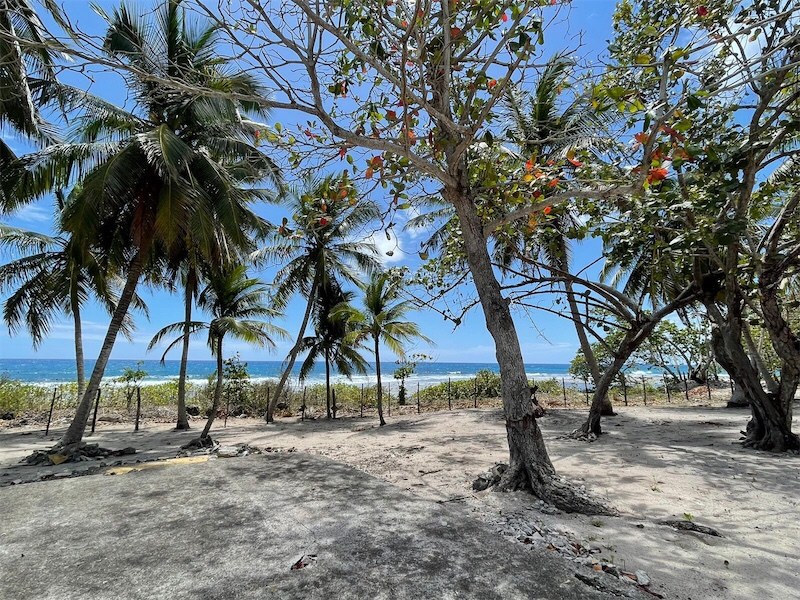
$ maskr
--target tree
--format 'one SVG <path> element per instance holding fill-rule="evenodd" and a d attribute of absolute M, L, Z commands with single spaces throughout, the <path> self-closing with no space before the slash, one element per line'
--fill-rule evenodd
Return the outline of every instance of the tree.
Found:
<path fill-rule="evenodd" d="M 510 308 L 495 274 L 485 240 L 498 228 L 514 228 L 518 221 L 575 197 L 618 198 L 641 192 L 648 172 L 629 173 L 618 164 L 574 173 L 565 160 L 546 165 L 539 176 L 526 171 L 524 162 L 500 155 L 496 122 L 498 105 L 512 80 L 525 80 L 541 63 L 536 59 L 545 37 L 544 24 L 559 8 L 534 0 L 500 4 L 486 0 L 469 3 L 410 4 L 380 0 L 319 4 L 294 0 L 284 5 L 259 5 L 245 17 L 236 4 L 210 8 L 198 1 L 198 9 L 218 23 L 236 57 L 271 83 L 275 93 L 261 105 L 295 112 L 308 120 L 297 128 L 276 130 L 291 160 L 315 170 L 337 158 L 352 160 L 357 174 L 387 190 L 387 213 L 409 208 L 412 192 L 438 193 L 455 209 L 462 229 L 464 253 L 495 346 L 501 374 L 511 465 L 502 477 L 501 489 L 526 489 L 568 510 L 604 511 L 604 507 L 584 498 L 556 477 L 534 414 L 519 343 Z M 210 97 L 220 96 L 219 91 L 159 73 L 153 80 L 166 88 L 187 90 Z M 94 51 L 72 46 L 68 53 L 79 65 L 98 61 Z M 545 201 L 538 197 L 547 189 L 554 191 Z"/>
<path fill-rule="evenodd" d="M 382 375 L 380 359 L 380 344 L 385 344 L 391 351 L 400 356 L 404 354 L 404 344 L 417 338 L 432 343 L 428 338 L 423 335 L 415 323 L 403 320 L 408 312 L 414 308 L 410 301 L 399 299 L 402 281 L 388 273 L 380 273 L 374 275 L 364 289 L 363 310 L 358 309 L 347 303 L 340 304 L 332 310 L 332 318 L 347 323 L 352 330 L 348 342 L 352 344 L 360 344 L 370 340 L 375 358 L 377 384 L 376 393 L 380 426 L 386 425 L 383 415 L 382 394 Z"/>
<path fill-rule="evenodd" d="M 69 450 L 81 440 L 93 399 L 142 274 L 161 257 L 175 256 L 188 234 L 210 256 L 216 232 L 222 231 L 238 248 L 248 248 L 252 233 L 263 230 L 265 223 L 249 209 L 252 200 L 263 196 L 260 189 L 244 185 L 260 182 L 273 164 L 256 149 L 259 126 L 242 118 L 242 112 L 261 110 L 258 104 L 251 101 L 199 97 L 188 94 L 177 95 L 154 83 L 152 77 L 179 77 L 184 81 L 236 95 L 259 96 L 263 91 L 253 78 L 241 72 L 230 73 L 222 60 L 213 56 L 215 28 L 199 28 L 186 21 L 178 0 L 168 0 L 159 6 L 159 14 L 152 25 L 137 15 L 136 11 L 123 4 L 106 18 L 110 24 L 103 43 L 103 57 L 126 65 L 130 94 L 134 96 L 136 111 L 131 113 L 106 104 L 87 101 L 84 112 L 74 124 L 74 139 L 20 159 L 22 172 L 12 193 L 19 197 L 68 185 L 74 173 L 82 180 L 68 196 L 63 212 L 64 230 L 85 236 L 110 256 L 127 275 L 94 368 L 74 418 L 59 445 Z"/>
<path fill-rule="evenodd" d="M 368 366 L 356 348 L 348 342 L 348 323 L 341 319 L 333 318 L 332 311 L 338 304 L 351 302 L 355 294 L 348 291 L 343 291 L 335 279 L 329 278 L 326 284 L 319 288 L 313 315 L 313 319 L 316 336 L 304 338 L 301 350 L 307 353 L 300 370 L 300 380 L 304 382 L 310 374 L 316 362 L 321 356 L 325 365 L 327 418 L 336 418 L 337 409 L 332 391 L 330 377 L 332 364 L 336 367 L 337 372 L 350 378 L 355 373 L 365 374 Z"/>
<path fill-rule="evenodd" d="M 398 404 L 402 405 L 406 405 L 406 392 L 405 381 L 414 374 L 418 363 L 425 360 L 431 360 L 432 357 L 421 353 L 416 353 L 409 356 L 403 357 L 395 361 L 398 366 L 392 376 L 400 381 L 398 393 Z"/>
<path fill-rule="evenodd" d="M 0 291 L 14 290 L 3 305 L 3 317 L 12 333 L 25 324 L 36 348 L 47 336 L 54 318 L 60 313 L 71 315 L 73 322 L 78 398 L 82 398 L 85 388 L 85 372 L 81 314 L 81 306 L 93 296 L 112 314 L 118 297 L 115 276 L 109 274 L 102 258 L 96 255 L 86 241 L 75 237 L 53 237 L 38 233 L 0 225 L 0 246 L 7 247 L 22 255 L 0 267 Z M 130 332 L 131 322 L 125 322 L 125 331 Z M 138 306 L 143 307 L 143 303 L 136 298 Z"/>
<path fill-rule="evenodd" d="M 283 265 L 276 275 L 274 297 L 279 307 L 285 307 L 294 294 L 299 293 L 306 298 L 306 307 L 296 340 L 287 357 L 285 366 L 268 407 L 266 418 L 268 422 L 272 421 L 275 408 L 304 343 L 306 329 L 321 289 L 335 285 L 333 279 L 356 284 L 364 273 L 369 274 L 377 268 L 378 262 L 374 245 L 363 240 L 366 235 L 364 229 L 378 217 L 377 207 L 371 202 L 359 199 L 357 190 L 346 174 L 341 177 L 309 178 L 304 181 L 302 187 L 292 190 L 284 202 L 292 216 L 292 224 L 287 217 L 279 228 L 273 231 L 268 245 L 254 253 L 253 258 L 258 265 L 274 261 Z"/>
<path fill-rule="evenodd" d="M 207 330 L 207 344 L 216 360 L 216 380 L 211 411 L 205 426 L 197 441 L 202 446 L 211 445 L 209 433 L 219 408 L 223 390 L 225 368 L 223 350 L 223 341 L 226 336 L 231 336 L 246 342 L 263 346 L 274 346 L 273 336 L 286 336 L 285 330 L 260 320 L 264 318 L 273 319 L 280 315 L 273 307 L 267 295 L 268 287 L 258 280 L 248 277 L 245 266 L 234 266 L 218 271 L 213 271 L 206 274 L 207 285 L 198 297 L 198 306 L 212 315 L 210 322 L 192 321 L 190 335 Z M 160 343 L 166 336 L 178 332 L 182 334 L 166 347 L 164 354 L 183 341 L 184 322 L 179 322 L 164 327 L 155 334 L 149 345 L 149 349 Z"/>
<path fill-rule="evenodd" d="M 624 112 L 629 127 L 642 127 L 635 139 L 647 162 L 648 201 L 636 208 L 643 219 L 637 225 L 641 231 L 660 224 L 671 261 L 684 261 L 688 275 L 702 291 L 702 302 L 712 323 L 711 341 L 715 357 L 747 397 L 753 412 L 744 445 L 774 451 L 798 449 L 800 440 L 791 430 L 791 405 L 800 380 L 798 335 L 785 317 L 786 297 L 781 290 L 781 282 L 792 273 L 800 255 L 800 246 L 793 242 L 800 196 L 796 191 L 796 174 L 787 181 L 770 181 L 769 174 L 787 166 L 791 172 L 798 154 L 796 130 L 798 121 L 797 55 L 796 3 L 757 0 L 699 7 L 690 2 L 673 0 L 656 4 L 624 2 L 618 8 L 612 67 L 597 92 L 597 102 Z M 744 339 L 744 324 L 747 313 L 762 319 L 781 362 L 780 376 L 771 390 L 763 388 L 758 366 L 751 362 Z M 689 35 L 708 41 L 676 47 L 676 42 Z M 641 239 L 640 235 L 623 236 L 629 242 Z M 633 254 L 638 243 L 628 243 Z M 669 28 L 662 27 L 666 19 L 673 25 Z"/>

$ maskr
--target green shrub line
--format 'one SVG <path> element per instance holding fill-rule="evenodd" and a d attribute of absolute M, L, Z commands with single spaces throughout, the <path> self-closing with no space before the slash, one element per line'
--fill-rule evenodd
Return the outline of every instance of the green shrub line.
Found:
<path fill-rule="evenodd" d="M 451 405 L 460 408 L 474 406 L 476 395 L 480 406 L 501 397 L 500 375 L 490 371 L 479 371 L 475 377 L 444 382 L 417 389 L 416 385 L 407 383 L 407 406 L 416 408 L 418 392 L 420 407 L 427 411 L 444 409 Z M 61 411 L 75 409 L 77 401 L 77 386 L 73 383 L 47 386 L 27 383 L 0 376 L 0 414 L 11 413 L 15 415 L 48 413 L 55 388 L 56 394 L 55 409 Z M 230 416 L 261 416 L 265 414 L 269 396 L 276 384 L 275 380 L 257 381 L 237 380 L 226 387 L 223 397 L 223 410 L 230 408 Z M 364 410 L 369 411 L 376 409 L 376 385 L 361 385 L 349 383 L 336 383 L 331 387 L 335 392 L 338 409 L 343 413 L 359 413 L 363 402 Z M 325 384 L 317 383 L 306 386 L 290 385 L 281 401 L 283 415 L 298 415 L 304 399 L 309 412 L 324 410 L 326 399 Z M 116 383 L 106 383 L 101 387 L 100 414 L 111 412 L 133 414 L 136 406 L 136 391 Z M 153 409 L 172 407 L 177 404 L 177 379 L 140 387 L 144 414 L 152 413 Z M 560 379 L 553 378 L 529 383 L 537 386 L 537 398 L 547 406 L 556 407 L 564 405 L 564 393 Z M 187 382 L 186 406 L 196 406 L 203 415 L 211 405 L 214 386 L 210 383 Z M 586 391 L 581 387 L 566 387 L 567 406 L 573 408 L 586 407 Z M 384 403 L 393 407 L 398 407 L 398 382 L 384 382 Z M 664 389 L 647 384 L 647 403 L 665 404 L 667 398 Z M 642 385 L 628 386 L 628 405 L 639 405 L 643 404 Z M 621 386 L 612 388 L 610 394 L 615 405 L 623 405 L 623 392 Z M 672 402 L 683 401 L 683 392 L 672 391 Z"/>

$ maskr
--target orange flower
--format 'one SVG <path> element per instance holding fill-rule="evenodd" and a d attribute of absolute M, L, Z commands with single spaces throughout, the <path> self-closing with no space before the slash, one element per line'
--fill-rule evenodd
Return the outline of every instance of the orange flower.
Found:
<path fill-rule="evenodd" d="M 543 209 L 543 213 L 546 215 L 550 215 L 552 211 L 552 207 L 551 206 L 547 206 Z"/>

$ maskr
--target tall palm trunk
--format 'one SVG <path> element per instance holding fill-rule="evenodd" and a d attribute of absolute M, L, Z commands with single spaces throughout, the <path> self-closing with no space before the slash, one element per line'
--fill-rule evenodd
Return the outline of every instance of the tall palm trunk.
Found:
<path fill-rule="evenodd" d="M 74 325 L 74 340 L 77 378 L 77 398 L 81 399 L 85 391 L 86 384 L 85 379 L 85 368 L 84 353 L 82 335 L 82 326 L 80 310 L 80 304 L 76 286 L 73 285 L 70 295 L 70 309 L 72 313 Z"/>
<path fill-rule="evenodd" d="M 315 275 L 315 279 L 309 294 L 306 310 L 303 318 L 297 338 L 294 345 L 287 356 L 287 364 L 276 387 L 268 405 L 266 419 L 267 422 L 273 422 L 275 408 L 283 392 L 288 378 L 294 367 L 297 356 L 301 349 L 305 333 L 310 317 L 316 297 L 317 283 L 317 278 Z"/>
<path fill-rule="evenodd" d="M 325 359 L 326 382 L 326 398 L 327 418 L 332 419 L 331 398 L 330 371 L 330 361 L 329 350 L 326 346 L 324 361 Z"/>
<path fill-rule="evenodd" d="M 383 415 L 382 394 L 381 368 L 379 346 L 379 336 L 374 334 L 374 347 L 376 363 L 376 372 L 377 384 L 376 393 L 377 407 L 379 418 L 380 426 L 384 426 L 386 423 Z"/>
<path fill-rule="evenodd" d="M 185 306 L 184 328 L 183 333 L 181 361 L 180 366 L 177 397 L 178 409 L 178 414 L 176 426 L 176 430 L 186 430 L 190 429 L 186 407 L 185 394 L 186 396 L 186 381 L 190 339 L 190 325 L 192 317 L 192 306 L 196 281 L 194 274 L 194 270 L 190 269 L 187 275 L 184 298 Z"/>
<path fill-rule="evenodd" d="M 493 338 L 501 377 L 503 402 L 510 456 L 509 467 L 502 478 L 498 488 L 506 490 L 526 489 L 564 510 L 591 513 L 608 512 L 602 505 L 579 496 L 573 488 L 559 480 L 546 449 L 543 437 L 535 417 L 518 336 L 508 303 L 504 297 L 492 266 L 482 225 L 472 202 L 462 188 L 447 187 L 443 195 L 455 207 L 461 224 L 465 254 L 484 314 L 487 327 Z"/>
<path fill-rule="evenodd" d="M 144 267 L 144 258 L 140 249 L 136 254 L 130 264 L 125 285 L 115 308 L 98 357 L 89 380 L 88 385 L 79 403 L 74 417 L 67 431 L 60 442 L 60 447 L 68 447 L 80 442 L 84 434 L 91 407 L 96 396 L 117 336 L 122 326 L 129 307 L 135 293 L 136 287 Z"/>
<path fill-rule="evenodd" d="M 223 387 L 223 359 L 222 346 L 223 339 L 220 335 L 217 345 L 217 377 L 212 406 L 211 411 L 205 426 L 200 436 L 201 440 L 208 438 L 211 427 L 215 419 L 220 404 Z"/>

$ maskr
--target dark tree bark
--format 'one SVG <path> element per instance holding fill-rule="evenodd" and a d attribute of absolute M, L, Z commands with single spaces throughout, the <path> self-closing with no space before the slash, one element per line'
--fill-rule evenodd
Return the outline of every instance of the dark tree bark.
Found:
<path fill-rule="evenodd" d="M 125 284 L 116 307 L 114 311 L 98 357 L 89 380 L 88 385 L 76 409 L 76 413 L 68 429 L 57 446 L 63 448 L 70 448 L 79 443 L 83 437 L 90 412 L 117 336 L 122 326 L 129 307 L 135 293 L 136 287 L 144 267 L 144 260 L 141 251 L 137 251 L 129 266 Z"/>
<path fill-rule="evenodd" d="M 535 417 L 518 337 L 507 300 L 503 297 L 499 283 L 495 276 L 479 218 L 471 201 L 461 189 L 445 188 L 444 196 L 456 209 L 461 226 L 465 253 L 476 289 L 479 296 L 487 327 L 494 340 L 497 360 L 500 370 L 503 401 L 510 455 L 509 467 L 504 473 L 498 486 L 499 490 L 526 490 L 564 510 L 596 514 L 605 513 L 609 510 L 600 503 L 579 495 L 573 487 L 560 481 L 549 458 L 542 435 Z"/>
<path fill-rule="evenodd" d="M 757 368 L 753 365 L 742 344 L 742 332 L 740 322 L 735 315 L 728 314 L 724 316 L 713 306 L 707 306 L 714 322 L 712 329 L 712 341 L 718 361 L 732 377 L 737 388 L 741 389 L 752 411 L 752 417 L 747 426 L 743 446 L 775 452 L 800 449 L 800 440 L 791 430 L 791 404 L 797 384 L 797 370 L 790 367 L 785 375 L 787 386 L 783 387 L 784 372 L 781 374 L 781 394 L 773 394 L 763 389 Z"/>

